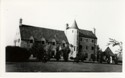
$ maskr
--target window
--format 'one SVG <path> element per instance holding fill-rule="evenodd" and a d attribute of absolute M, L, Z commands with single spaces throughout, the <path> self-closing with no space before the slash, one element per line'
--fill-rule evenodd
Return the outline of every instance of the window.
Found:
<path fill-rule="evenodd" d="M 74 46 L 74 50 L 75 52 L 75 48 Z"/>
<path fill-rule="evenodd" d="M 20 42 L 20 39 L 18 39 L 18 42 Z"/>
<path fill-rule="evenodd" d="M 55 42 L 52 42 L 53 45 L 55 45 Z"/>
<path fill-rule="evenodd" d="M 92 40 L 92 43 L 94 43 L 94 40 Z"/>
<path fill-rule="evenodd" d="M 80 36 L 80 41 L 82 41 L 82 38 Z"/>
<path fill-rule="evenodd" d="M 63 43 L 63 47 L 65 47 L 65 43 Z"/>
<path fill-rule="evenodd" d="M 33 43 L 33 40 L 30 40 L 30 43 Z"/>
<path fill-rule="evenodd" d="M 79 45 L 79 49 L 82 49 L 82 45 Z"/>
<path fill-rule="evenodd" d="M 81 53 L 82 49 L 82 45 L 79 45 L 79 50 Z"/>
<path fill-rule="evenodd" d="M 94 50 L 94 47 L 92 45 L 91 50 Z"/>
<path fill-rule="evenodd" d="M 88 39 L 86 39 L 86 42 L 88 42 Z"/>
<path fill-rule="evenodd" d="M 73 34 L 73 29 L 72 32 Z"/>
<path fill-rule="evenodd" d="M 45 41 L 42 41 L 42 44 L 45 44 Z"/>
<path fill-rule="evenodd" d="M 86 50 L 88 50 L 88 46 L 86 46 Z"/>

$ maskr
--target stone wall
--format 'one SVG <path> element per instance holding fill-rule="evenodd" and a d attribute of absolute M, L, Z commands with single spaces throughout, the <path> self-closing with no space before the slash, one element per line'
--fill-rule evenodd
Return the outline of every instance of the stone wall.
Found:
<path fill-rule="evenodd" d="M 94 44 L 94 39 L 90 38 L 80 37 L 79 42 L 80 40 L 79 44 L 79 48 L 81 46 L 82 47 L 81 52 L 87 53 L 88 55 L 87 61 L 88 61 L 92 60 L 89 58 L 91 58 L 91 54 L 94 54 L 94 50 L 96 55 L 97 50 L 96 43 L 97 40 L 96 39 Z M 94 45 L 95 45 L 95 46 L 94 47 Z"/>
<path fill-rule="evenodd" d="M 21 43 L 21 47 L 23 48 L 30 49 L 33 45 L 34 44 L 29 42 L 31 41 L 26 41 L 22 40 Z"/>

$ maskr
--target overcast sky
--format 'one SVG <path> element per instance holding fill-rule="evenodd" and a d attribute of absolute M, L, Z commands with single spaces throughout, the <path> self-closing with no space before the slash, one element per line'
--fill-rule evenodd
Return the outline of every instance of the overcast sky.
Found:
<path fill-rule="evenodd" d="M 75 19 L 77 23 L 79 28 L 93 31 L 93 28 L 96 28 L 96 34 L 98 39 L 98 43 L 100 47 L 104 51 L 109 40 L 109 38 L 113 38 L 119 41 L 123 41 L 123 28 L 125 24 L 124 23 L 125 19 L 124 0 L 2 0 L 2 25 L 4 26 L 3 29 L 5 33 L 6 45 L 14 45 L 14 43 L 13 41 L 17 31 L 18 33 L 19 23 L 19 19 L 22 18 L 23 20 L 23 24 L 32 25 L 40 27 L 52 28 L 53 29 L 65 30 L 66 24 L 67 23 L 69 23 L 70 27 L 73 23 Z"/>

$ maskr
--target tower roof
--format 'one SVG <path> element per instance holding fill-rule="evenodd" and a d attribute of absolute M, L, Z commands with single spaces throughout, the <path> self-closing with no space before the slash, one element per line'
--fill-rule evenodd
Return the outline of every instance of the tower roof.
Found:
<path fill-rule="evenodd" d="M 72 26 L 69 28 L 78 29 L 78 27 L 75 19 L 74 22 Z"/>

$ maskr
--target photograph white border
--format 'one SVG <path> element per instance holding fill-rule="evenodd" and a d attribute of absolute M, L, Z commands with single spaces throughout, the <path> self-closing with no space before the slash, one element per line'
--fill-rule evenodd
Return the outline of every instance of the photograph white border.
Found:
<path fill-rule="evenodd" d="M 0 3 L 1 4 L 0 9 L 1 9 L 0 12 L 0 78 L 28 78 L 26 77 L 31 78 L 36 78 L 34 77 L 41 78 L 124 78 L 125 76 L 124 59 L 125 61 L 124 56 L 125 56 L 124 49 L 123 50 L 123 65 L 121 66 L 123 66 L 122 70 L 123 68 L 122 72 L 104 72 L 104 73 L 102 72 L 98 73 L 94 72 L 90 73 L 92 72 L 84 72 L 82 73 L 80 72 L 81 73 L 77 72 L 79 73 L 75 72 L 77 73 L 73 72 L 74 73 L 69 72 L 63 73 L 64 72 L 55 73 L 57 72 L 53 73 L 48 73 L 36 72 L 30 73 L 26 72 L 22 73 L 12 72 L 5 72 L 5 53 L 6 39 L 5 40 L 6 36 L 5 38 L 6 32 L 5 34 L 6 30 L 6 26 L 5 28 L 6 25 L 4 24 L 6 19 L 5 20 L 4 15 L 2 11 L 3 10 L 2 8 L 2 4 Z M 123 44 L 123 45 L 123 49 L 125 45 Z M 125 25 L 125 23 L 124 23 L 124 27 Z M 123 41 L 123 43 L 124 43 L 125 41 Z M 124 14 L 123 17 L 125 16 Z M 125 19 L 125 18 L 124 19 L 125 22 Z M 124 39 L 125 40 L 125 36 Z"/>

